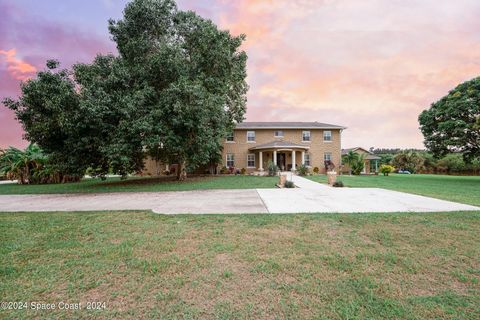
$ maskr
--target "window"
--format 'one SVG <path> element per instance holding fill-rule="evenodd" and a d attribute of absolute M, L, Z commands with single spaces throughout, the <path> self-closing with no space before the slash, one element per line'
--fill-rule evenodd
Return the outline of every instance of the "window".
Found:
<path fill-rule="evenodd" d="M 255 168 L 255 154 L 248 154 L 247 157 L 247 167 L 251 168 Z"/>
<path fill-rule="evenodd" d="M 332 135 L 331 131 L 324 131 L 323 134 L 324 141 L 332 141 Z"/>
<path fill-rule="evenodd" d="M 331 161 L 331 153 L 325 153 L 324 156 L 324 161 Z"/>
<path fill-rule="evenodd" d="M 306 153 L 305 152 L 304 159 L 304 165 L 307 166 L 311 166 L 310 159 L 310 154 Z"/>
<path fill-rule="evenodd" d="M 234 161 L 234 154 L 227 154 L 226 159 L 226 163 L 227 167 L 233 167 L 235 166 Z"/>
<path fill-rule="evenodd" d="M 234 142 L 234 133 L 232 132 L 228 134 L 226 138 L 226 141 L 229 142 Z"/>
<path fill-rule="evenodd" d="M 247 142 L 255 142 L 255 131 L 247 131 Z"/>
<path fill-rule="evenodd" d="M 284 132 L 281 130 L 277 131 L 274 131 L 274 137 L 284 137 Z"/>
<path fill-rule="evenodd" d="M 311 136 L 310 131 L 303 131 L 302 134 L 302 141 L 311 141 Z"/>

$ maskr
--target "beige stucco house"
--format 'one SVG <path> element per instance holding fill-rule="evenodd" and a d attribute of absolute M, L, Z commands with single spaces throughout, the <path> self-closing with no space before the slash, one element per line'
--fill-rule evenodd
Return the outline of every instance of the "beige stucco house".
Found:
<path fill-rule="evenodd" d="M 331 161 L 338 168 L 341 162 L 341 133 L 346 127 L 316 122 L 244 122 L 237 125 L 233 132 L 225 141 L 222 156 L 223 162 L 222 166 L 240 168 L 244 168 L 249 172 L 267 170 L 267 165 L 270 160 L 276 163 L 281 170 L 295 170 L 297 166 L 304 164 L 312 168 L 318 167 L 321 172 L 325 172 L 325 161 Z"/>
<path fill-rule="evenodd" d="M 318 167 L 320 173 L 325 173 L 325 161 L 331 161 L 337 170 L 341 167 L 341 134 L 345 127 L 337 125 L 315 122 L 244 122 L 237 125 L 232 134 L 225 138 L 222 153 L 222 163 L 218 163 L 218 170 L 223 167 L 240 170 L 244 168 L 247 173 L 267 171 L 269 161 L 274 161 L 282 171 L 295 170 L 299 165 L 304 164 L 312 168 Z M 172 166 L 157 163 L 147 159 L 144 173 L 155 175 L 160 173 L 164 170 L 172 170 Z"/>

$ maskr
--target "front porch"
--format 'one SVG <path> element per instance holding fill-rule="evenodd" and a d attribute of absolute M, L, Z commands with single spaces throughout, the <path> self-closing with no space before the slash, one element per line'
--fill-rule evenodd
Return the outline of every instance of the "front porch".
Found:
<path fill-rule="evenodd" d="M 248 150 L 255 155 L 255 159 L 258 159 L 258 163 L 256 163 L 256 170 L 263 171 L 268 168 L 268 163 L 271 161 L 279 167 L 280 171 L 294 171 L 300 165 L 310 165 L 310 157 L 308 153 L 310 146 L 302 145 L 285 141 L 275 141 L 273 142 L 253 147 Z"/>

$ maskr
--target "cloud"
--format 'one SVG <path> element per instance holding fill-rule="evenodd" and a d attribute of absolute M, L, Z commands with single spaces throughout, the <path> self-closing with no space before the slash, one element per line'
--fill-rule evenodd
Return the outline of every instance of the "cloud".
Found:
<path fill-rule="evenodd" d="M 79 62 L 89 62 L 99 53 L 116 52 L 115 46 L 107 37 L 103 38 L 82 30 L 82 26 L 67 25 L 57 22 L 49 21 L 35 14 L 35 8 L 20 7 L 17 3 L 6 1 L 1 1 L 0 6 L 1 17 L 0 25 L 0 100 L 6 97 L 16 98 L 19 94 L 21 82 L 35 75 L 36 71 L 44 68 L 45 62 L 49 59 L 58 59 L 63 67 L 68 68 L 73 64 Z M 4 148 L 10 145 L 21 147 L 26 146 L 28 142 L 22 140 L 23 131 L 13 112 L 0 104 L 0 148 Z"/>
<path fill-rule="evenodd" d="M 0 55 L 3 55 L 7 64 L 7 70 L 11 73 L 12 77 L 18 80 L 25 80 L 31 77 L 33 73 L 35 73 L 37 69 L 32 65 L 21 60 L 16 57 L 16 49 L 12 49 L 7 51 L 5 50 L 0 50 Z"/>
<path fill-rule="evenodd" d="M 178 0 L 179 9 L 195 11 L 236 35 L 243 33 L 248 36 L 243 48 L 248 54 L 248 81 L 249 85 L 247 121 L 316 121 L 346 125 L 342 143 L 344 147 L 360 145 L 366 147 L 422 147 L 422 137 L 418 128 L 418 114 L 458 84 L 480 74 L 480 2 L 476 0 L 440 1 L 436 0 L 409 0 L 395 1 L 373 0 L 356 1 L 352 0 L 208 0 L 204 1 Z M 87 19 L 84 24 L 73 25 L 46 20 L 34 14 L 35 8 L 19 8 L 15 2 L 3 1 L 0 5 L 2 16 L 0 20 L 0 49 L 10 53 L 13 47 L 16 51 L 15 58 L 37 69 L 42 69 L 46 59 L 57 58 L 65 68 L 76 62 L 89 62 L 97 53 L 116 52 L 114 44 L 108 41 L 108 35 L 99 36 L 86 30 L 93 23 Z M 6 64 L 0 63 L 1 95 L 17 95 L 21 67 L 15 70 L 19 72 L 15 78 Z M 6 134 L 5 124 L 18 126 L 11 117 L 7 121 L 0 107 L 0 136 Z M 5 52 L 0 58 L 6 61 Z M 56 20 L 53 12 L 50 19 Z"/>
<path fill-rule="evenodd" d="M 363 1 L 338 0 L 312 1 L 305 0 L 289 1 L 262 1 L 244 0 L 236 1 L 212 0 L 208 3 L 217 10 L 209 17 L 234 34 L 246 33 L 247 39 L 244 48 L 248 54 L 248 80 L 249 84 L 247 121 L 304 121 L 315 120 L 349 126 L 344 133 L 343 146 L 423 147 L 417 119 L 419 113 L 458 84 L 480 74 L 480 2 L 472 0 L 452 2 L 428 0 L 420 2 L 412 0 L 398 1 L 369 0 Z"/>

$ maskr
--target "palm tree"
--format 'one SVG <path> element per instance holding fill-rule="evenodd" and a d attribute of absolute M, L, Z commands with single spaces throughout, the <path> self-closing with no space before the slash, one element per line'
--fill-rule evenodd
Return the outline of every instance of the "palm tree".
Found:
<path fill-rule="evenodd" d="M 351 165 L 352 171 L 354 175 L 360 175 L 360 174 L 363 170 L 365 166 L 365 157 L 363 154 L 359 154 L 357 158 Z"/>
<path fill-rule="evenodd" d="M 5 176 L 11 180 L 17 179 L 18 183 L 23 184 L 35 182 L 35 173 L 41 171 L 46 164 L 47 158 L 40 148 L 35 144 L 31 144 L 23 151 L 14 147 L 10 147 L 2 152 L 0 156 L 0 174 Z"/>
<path fill-rule="evenodd" d="M 345 155 L 343 157 L 343 162 L 349 166 L 349 175 L 352 175 L 352 168 L 358 161 L 359 155 L 356 153 L 352 151 L 350 151 Z"/>

